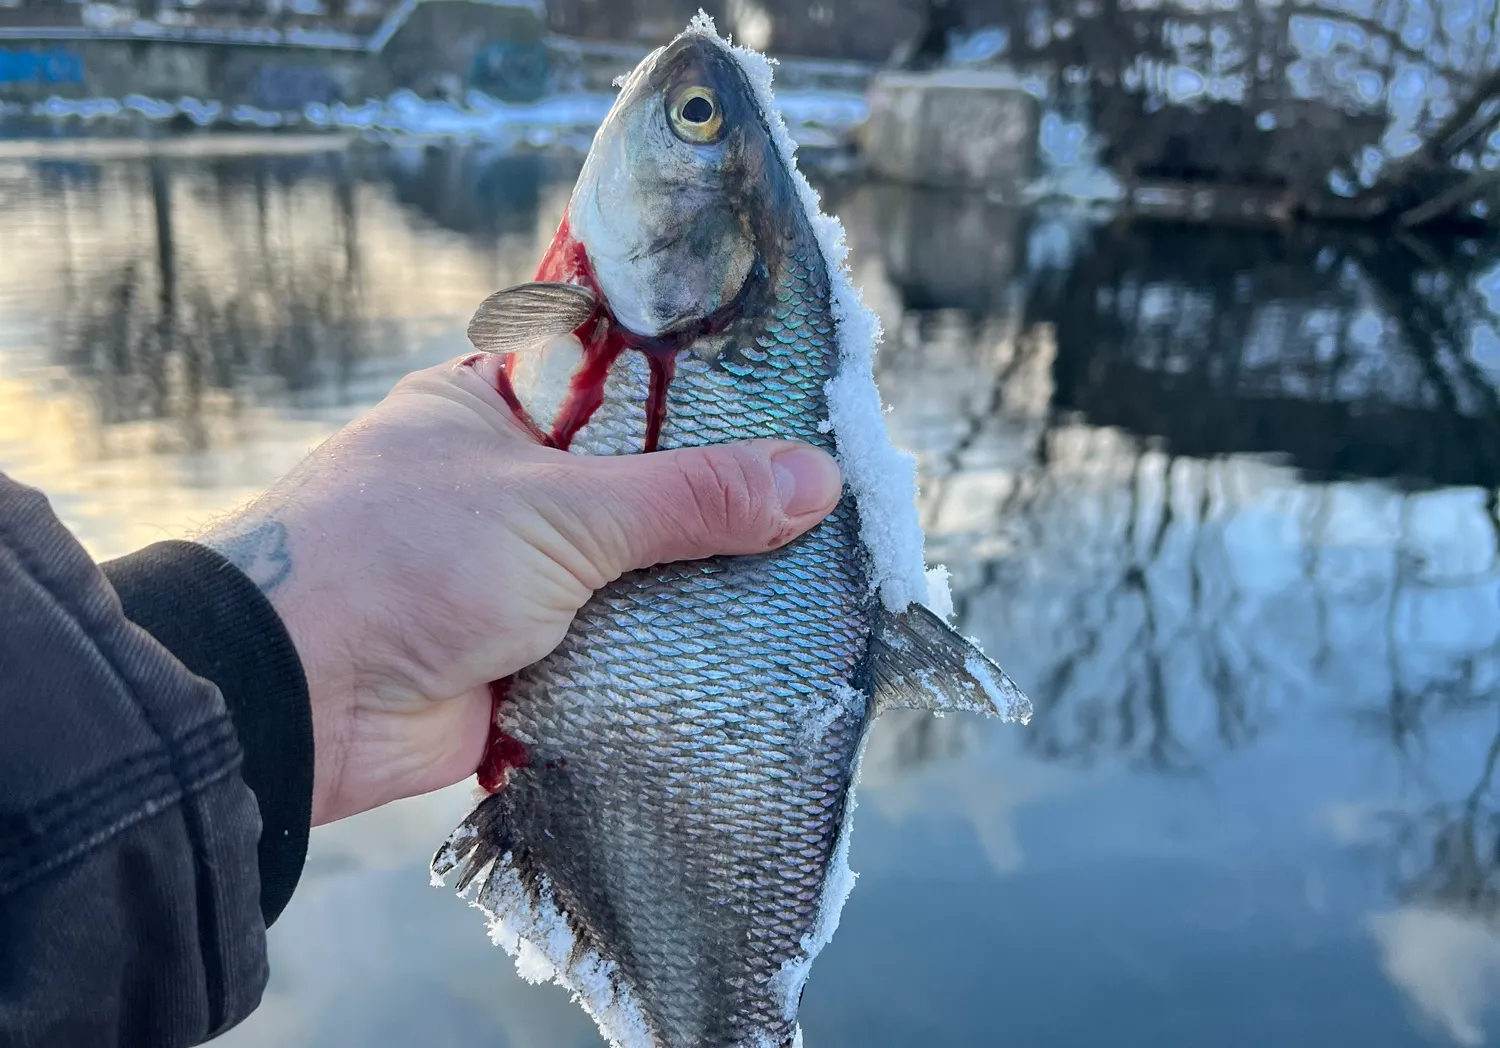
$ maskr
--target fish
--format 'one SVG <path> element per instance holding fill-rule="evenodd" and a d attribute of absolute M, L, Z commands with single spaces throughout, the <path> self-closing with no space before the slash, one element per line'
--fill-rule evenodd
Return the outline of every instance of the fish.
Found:
<path fill-rule="evenodd" d="M 851 282 L 842 231 L 796 166 L 795 147 L 775 106 L 768 59 L 722 38 L 702 13 L 676 39 L 650 53 L 625 79 L 586 156 L 559 226 L 531 282 L 495 292 L 478 307 L 468 331 L 476 355 L 500 354 L 495 387 L 537 441 L 578 454 L 615 455 L 754 438 L 800 439 L 835 454 L 846 478 L 841 500 L 825 520 L 786 546 L 764 554 L 667 564 L 627 574 L 594 594 L 551 655 L 495 685 L 493 733 L 478 777 L 482 799 L 435 853 L 430 870 L 437 886 L 451 876 L 528 980 L 565 986 L 614 1048 L 789 1048 L 803 1043 L 797 1013 L 814 958 L 831 938 L 855 877 L 846 862 L 860 755 L 878 713 L 896 708 L 975 713 L 1027 723 L 1030 702 L 998 665 L 945 621 L 946 574 L 924 564 L 914 458 L 890 444 L 872 368 L 880 325 Z"/>

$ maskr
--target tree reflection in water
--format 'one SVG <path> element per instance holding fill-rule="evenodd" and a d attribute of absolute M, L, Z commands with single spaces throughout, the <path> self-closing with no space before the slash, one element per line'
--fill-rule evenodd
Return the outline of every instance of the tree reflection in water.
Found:
<path fill-rule="evenodd" d="M 1044 759 L 1089 762 L 1124 756 L 1160 771 L 1188 771 L 1256 738 L 1287 704 L 1378 700 L 1389 709 L 1396 737 L 1435 703 L 1489 702 L 1500 674 L 1496 496 L 1500 475 L 1495 375 L 1475 357 L 1476 332 L 1493 322 L 1481 285 L 1493 275 L 1486 246 L 1403 244 L 1382 252 L 1365 243 L 1219 235 L 1195 230 L 1132 232 L 1103 227 L 1058 274 L 1023 273 L 995 286 L 990 314 L 976 314 L 968 287 L 945 309 L 927 285 L 914 309 L 895 280 L 873 289 L 889 329 L 881 376 L 902 440 L 920 450 L 924 473 L 923 510 L 934 556 L 955 568 L 955 601 L 966 626 L 1005 656 L 1037 706 L 1027 743 Z M 921 721 L 911 755 L 952 751 L 930 735 L 950 730 L 948 722 Z M 1027 296 L 1022 318 L 1007 310 L 1018 290 Z M 996 227 L 1001 237 L 1024 235 L 1014 220 Z"/>
<path fill-rule="evenodd" d="M 547 166 L 535 158 L 475 157 L 451 148 L 373 156 L 330 153 L 285 157 L 160 158 L 81 165 L 88 179 L 43 184 L 38 208 L 57 225 L 58 299 L 45 307 L 52 320 L 51 355 L 85 394 L 100 428 L 151 422 L 159 449 L 201 450 L 251 402 L 307 406 L 367 398 L 368 390 L 351 388 L 364 375 L 407 357 L 433 326 L 462 331 L 456 302 L 477 301 L 500 283 L 515 279 L 533 259 Z M 444 229 L 461 230 L 465 243 L 443 244 Z"/>
<path fill-rule="evenodd" d="M 879 371 L 898 441 L 919 452 L 930 554 L 953 569 L 958 615 L 1033 696 L 1035 721 L 1015 738 L 1035 759 L 1062 766 L 1123 762 L 1150 772 L 1191 776 L 1311 707 L 1370 726 L 1416 767 L 1433 724 L 1495 707 L 1500 676 L 1500 450 L 1495 368 L 1485 355 L 1496 321 L 1492 244 L 1396 243 L 1084 226 L 1066 216 L 826 181 L 826 199 L 849 223 L 857 278 L 888 327 Z M 254 401 L 296 406 L 338 398 L 381 360 L 402 368 L 426 320 L 459 341 L 466 311 L 493 288 L 528 277 L 568 186 L 533 163 L 494 165 L 427 150 L 380 165 L 333 157 L 119 165 L 42 186 L 63 244 L 55 353 L 107 429 L 152 420 L 169 446 L 195 450 L 212 443 L 217 425 Z M 1394 876 L 1406 897 L 1491 912 L 1500 828 L 1491 791 L 1498 740 L 1467 793 L 1390 815 Z M 990 735 L 969 718 L 891 717 L 883 756 L 900 774 L 957 761 Z"/>
<path fill-rule="evenodd" d="M 247 384 L 283 389 L 290 397 L 341 389 L 371 346 L 363 314 L 360 251 L 352 172 L 343 162 L 307 171 L 260 163 L 239 179 L 235 160 L 177 170 L 171 161 L 158 158 L 131 172 L 126 185 L 109 187 L 109 207 L 149 213 L 150 233 L 86 261 L 73 252 L 74 274 L 56 314 L 55 358 L 86 386 L 101 426 L 143 421 L 167 423 L 158 433 L 167 445 L 197 451 L 208 446 L 212 416 L 237 413 Z M 298 195 L 307 193 L 313 181 L 321 222 L 315 231 L 297 228 Z M 60 213 L 79 207 L 70 196 L 54 202 Z M 64 222 L 80 221 L 64 212 Z"/>
<path fill-rule="evenodd" d="M 1484 351 L 1496 323 L 1497 257 L 1491 244 L 1228 236 L 1197 230 L 1104 229 L 1074 240 L 1056 271 L 1020 270 L 994 285 L 990 310 L 976 310 L 969 286 L 947 301 L 929 284 L 910 297 L 898 276 L 864 281 L 889 330 L 880 376 L 900 440 L 919 450 L 925 482 L 921 502 L 931 555 L 952 568 L 958 616 L 1031 694 L 1036 716 L 1015 744 L 1043 764 L 1132 766 L 1151 774 L 1198 776 L 1281 727 L 1327 717 L 1392 754 L 1412 788 L 1361 823 L 1358 838 L 1386 863 L 1400 912 L 1371 919 L 1390 975 L 1420 1007 L 1469 1041 L 1483 989 L 1453 1008 L 1439 1003 L 1455 990 L 1410 977 L 1411 937 L 1430 934 L 1426 923 L 1404 919 L 1410 906 L 1500 931 L 1500 809 L 1493 788 L 1500 747 L 1500 466 L 1500 368 Z M 912 715 L 884 724 L 879 786 L 982 752 L 984 768 L 1006 754 L 990 742 L 1015 728 Z M 1429 743 L 1433 730 L 1450 724 L 1486 732 L 1488 747 L 1456 756 Z M 1042 217 L 996 224 L 997 235 L 1036 241 L 1059 234 Z M 951 805 L 972 807 L 980 839 L 1014 816 L 981 817 L 955 772 Z M 1008 807 L 998 781 L 1031 776 L 1013 763 L 984 782 L 992 807 Z M 844 212 L 873 224 L 883 211 L 849 200 Z M 868 225 L 854 223 L 855 253 L 878 240 Z M 1024 243 L 1012 243 L 1012 257 L 1038 256 Z"/>

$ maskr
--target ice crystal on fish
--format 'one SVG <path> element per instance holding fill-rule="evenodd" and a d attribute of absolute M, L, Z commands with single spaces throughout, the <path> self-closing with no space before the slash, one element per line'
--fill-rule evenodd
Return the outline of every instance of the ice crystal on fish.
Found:
<path fill-rule="evenodd" d="M 796 711 L 800 718 L 799 745 L 805 754 L 815 754 L 832 726 L 845 716 L 860 716 L 864 714 L 867 700 L 864 694 L 845 684 L 831 693 L 818 696 L 809 700 Z"/>
<path fill-rule="evenodd" d="M 882 337 L 880 322 L 850 278 L 844 230 L 838 219 L 822 213 L 820 198 L 796 165 L 796 147 L 773 97 L 771 60 L 759 52 L 721 39 L 712 18 L 700 10 L 685 33 L 712 40 L 728 50 L 746 75 L 777 151 L 812 223 L 829 272 L 840 353 L 840 370 L 827 384 L 829 418 L 845 480 L 856 497 L 861 525 L 861 537 L 872 561 L 871 581 L 888 609 L 898 613 L 914 602 L 924 603 L 928 592 L 923 537 L 916 505 L 916 462 L 914 456 L 895 447 L 890 440 L 873 371 L 874 356 Z"/>
<path fill-rule="evenodd" d="M 988 698 L 1006 721 L 1017 721 L 1022 724 L 1029 724 L 1032 712 L 1031 702 L 1007 679 L 997 679 L 985 661 L 975 656 L 970 656 L 965 664 L 966 671 L 978 681 Z M 979 648 L 978 644 L 970 638 L 975 647 Z"/>
<path fill-rule="evenodd" d="M 814 961 L 836 932 L 843 908 L 855 885 L 858 875 L 851 867 L 848 860 L 853 815 L 863 753 L 866 740 L 862 738 L 847 798 L 843 819 L 836 846 L 824 883 L 817 921 L 812 930 L 801 942 L 803 955 L 787 960 L 772 981 L 782 1001 L 783 1014 L 790 1019 L 796 1015 L 804 988 Z M 800 1045 L 802 1037 L 799 1024 L 796 1030 L 794 1045 Z"/>
<path fill-rule="evenodd" d="M 502 947 L 515 960 L 518 975 L 534 984 L 552 980 L 570 991 L 574 1000 L 593 1018 L 612 1048 L 655 1048 L 643 1011 L 616 976 L 616 966 L 591 949 L 580 950 L 575 937 L 544 879 L 533 899 L 510 864 L 511 856 L 505 855 L 496 861 L 495 877 L 478 877 L 469 886 L 470 903 L 488 917 L 491 940 Z M 443 885 L 443 877 L 434 873 L 435 886 Z"/>

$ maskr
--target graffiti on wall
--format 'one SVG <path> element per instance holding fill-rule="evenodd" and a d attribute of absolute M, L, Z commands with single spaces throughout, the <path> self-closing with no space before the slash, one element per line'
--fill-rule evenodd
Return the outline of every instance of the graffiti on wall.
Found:
<path fill-rule="evenodd" d="M 81 54 L 63 49 L 18 49 L 0 48 L 0 84 L 78 84 L 84 81 L 84 64 Z"/>

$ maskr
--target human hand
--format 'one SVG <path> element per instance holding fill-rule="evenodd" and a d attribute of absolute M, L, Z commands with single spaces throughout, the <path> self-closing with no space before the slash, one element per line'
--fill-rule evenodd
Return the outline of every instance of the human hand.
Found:
<path fill-rule="evenodd" d="M 575 613 L 595 590 L 628 571 L 676 560 L 760 552 L 784 544 L 822 520 L 838 500 L 842 483 L 833 458 L 807 445 L 767 440 L 618 457 L 586 457 L 540 446 L 516 423 L 492 384 L 498 358 L 482 357 L 472 366 L 455 362 L 408 375 L 378 406 L 331 437 L 267 494 L 197 538 L 235 563 L 268 595 L 295 643 L 309 683 L 315 743 L 313 825 L 453 784 L 474 773 L 487 743 L 491 703 L 487 685 L 544 657 L 561 641 Z"/>

